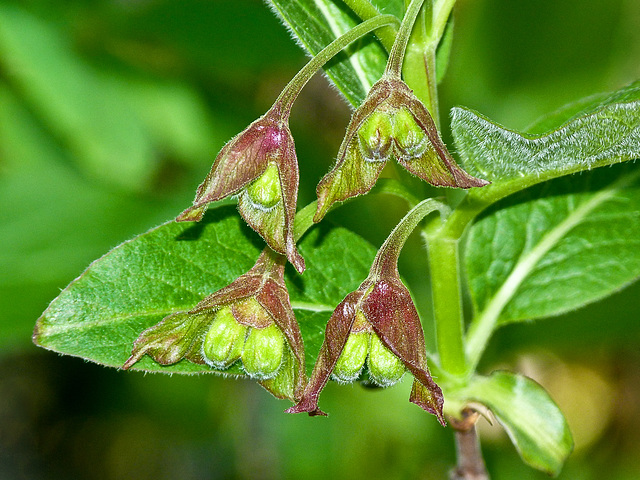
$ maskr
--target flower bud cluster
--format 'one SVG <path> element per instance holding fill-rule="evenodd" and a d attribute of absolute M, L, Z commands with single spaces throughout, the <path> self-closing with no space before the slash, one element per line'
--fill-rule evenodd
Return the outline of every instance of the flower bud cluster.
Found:
<path fill-rule="evenodd" d="M 434 122 L 425 106 L 402 80 L 384 75 L 370 90 L 364 102 L 354 113 L 349 124 L 334 167 L 320 182 L 317 187 L 318 205 L 314 221 L 319 222 L 334 203 L 368 192 L 373 186 L 389 158 L 394 157 L 402 167 L 431 185 L 462 188 L 480 187 L 486 185 L 486 181 L 471 176 L 458 166 L 442 141 Z"/>
<path fill-rule="evenodd" d="M 376 385 L 383 387 L 388 387 L 397 383 L 404 376 L 406 369 L 401 359 L 387 348 L 366 320 L 362 312 L 358 310 L 351 332 L 347 338 L 341 353 L 335 364 L 331 375 L 332 379 L 341 383 L 350 383 L 360 378 L 366 365 L 370 381 Z"/>
<path fill-rule="evenodd" d="M 415 213 L 404 227 L 395 229 L 380 250 L 368 278 L 339 304 L 327 323 L 325 337 L 310 379 L 306 379 L 302 335 L 293 313 L 284 281 L 285 258 L 302 274 L 306 264 L 297 249 L 294 228 L 299 180 L 299 172 L 293 137 L 288 124 L 292 103 L 312 73 L 348 43 L 366 32 L 390 22 L 394 17 L 382 16 L 377 19 L 369 19 L 327 47 L 294 78 L 268 111 L 225 145 L 218 154 L 209 173 L 197 190 L 193 205 L 178 216 L 177 221 L 200 221 L 210 203 L 232 196 L 238 198 L 238 212 L 268 245 L 252 269 L 227 286 L 207 297 L 189 312 L 176 312 L 142 333 L 135 342 L 131 356 L 122 368 L 128 369 L 145 355 L 166 366 L 185 359 L 223 371 L 241 363 L 243 371 L 276 396 L 297 401 L 288 413 L 307 412 L 311 415 L 325 414 L 318 408 L 318 396 L 330 378 L 340 382 L 351 382 L 360 378 L 366 370 L 370 382 L 382 386 L 394 385 L 409 370 L 414 378 L 410 400 L 437 417 L 444 425 L 442 392 L 429 373 L 421 324 L 413 302 L 397 271 L 397 257 L 404 241 L 419 221 Z M 392 157 L 410 173 L 433 185 L 463 188 L 480 187 L 488 183 L 468 174 L 456 164 L 445 146 L 427 109 L 400 78 L 401 62 L 407 40 L 420 5 L 412 3 L 391 52 L 385 74 L 370 90 L 364 102 L 353 114 L 333 168 L 319 183 L 316 190 L 319 201 L 313 221 L 319 223 L 334 203 L 369 192 L 387 162 Z"/>
<path fill-rule="evenodd" d="M 227 369 L 238 360 L 242 361 L 243 370 L 252 378 L 260 380 L 267 380 L 275 377 L 284 363 L 287 347 L 286 339 L 267 311 L 253 298 L 249 298 L 231 306 L 224 306 L 215 313 L 214 319 L 205 336 L 202 346 L 202 355 L 205 362 L 215 368 L 222 370 Z M 250 323 L 259 327 L 246 325 L 240 322 Z M 234 313 L 234 309 L 238 317 L 238 321 Z M 242 315 L 246 312 L 249 316 Z"/>
<path fill-rule="evenodd" d="M 306 382 L 303 341 L 298 324 L 295 319 L 284 282 L 284 258 L 267 249 L 262 254 L 253 268 L 230 284 L 205 298 L 189 312 L 179 312 L 165 318 L 158 324 L 142 332 L 134 344 L 131 356 L 124 365 L 127 370 L 147 354 L 162 365 L 170 365 L 185 359 L 197 364 L 206 364 L 218 371 L 225 371 L 240 361 L 242 365 L 242 371 L 256 380 L 276 397 L 296 400 L 300 398 Z"/>

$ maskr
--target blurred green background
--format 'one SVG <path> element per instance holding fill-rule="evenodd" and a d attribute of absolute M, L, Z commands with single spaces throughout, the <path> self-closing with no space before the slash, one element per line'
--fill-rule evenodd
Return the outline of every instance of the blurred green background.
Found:
<path fill-rule="evenodd" d="M 274 399 L 253 382 L 211 376 L 187 377 L 125 373 L 37 349 L 29 340 L 34 323 L 51 300 L 93 260 L 125 240 L 171 218 L 187 206 L 220 146 L 269 107 L 281 88 L 303 64 L 306 58 L 264 3 L 258 0 L 217 0 L 1 1 L 0 11 L 0 479 L 316 479 L 442 479 L 455 461 L 452 433 L 407 401 L 411 382 L 383 391 L 330 384 L 321 398 L 329 419 L 282 414 L 288 403 Z M 441 111 L 464 104 L 511 128 L 522 129 L 544 114 L 580 97 L 621 87 L 640 77 L 640 3 L 635 0 L 459 0 L 453 54 L 441 91 Z M 637 479 L 640 466 L 640 324 L 637 311 L 640 288 L 636 284 L 605 301 L 562 317 L 504 328 L 493 339 L 481 369 L 515 368 L 546 386 L 567 416 L 578 445 L 560 479 Z M 332 164 L 350 111 L 319 75 L 302 94 L 291 118 L 301 165 L 301 206 L 314 198 L 314 184 Z M 380 244 L 406 206 L 386 198 L 354 202 L 329 217 L 336 222 L 347 223 L 375 244 Z M 499 426 L 480 425 L 486 461 L 494 479 L 541 479 L 547 477 L 524 466 Z M 401 260 L 401 269 L 414 286 L 430 346 L 433 341 L 423 279 L 427 264 L 412 257 L 411 250 L 420 257 L 420 241 L 415 238 Z"/>

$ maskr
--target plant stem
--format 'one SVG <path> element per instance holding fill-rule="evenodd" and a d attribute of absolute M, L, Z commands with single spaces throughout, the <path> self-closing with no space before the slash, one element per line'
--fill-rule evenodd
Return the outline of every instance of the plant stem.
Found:
<path fill-rule="evenodd" d="M 392 15 L 378 15 L 359 24 L 349 31 L 332 42 L 311 59 L 293 78 L 285 87 L 275 102 L 274 107 L 279 106 L 283 119 L 287 119 L 293 104 L 302 89 L 318 70 L 338 53 L 351 43 L 377 28 L 398 23 L 398 19 Z"/>
<path fill-rule="evenodd" d="M 406 51 L 403 72 L 404 79 L 411 87 L 418 98 L 425 104 L 438 128 L 440 128 L 437 84 L 436 53 L 456 0 L 435 0 L 427 3 L 422 10 L 411 35 L 411 39 Z"/>
<path fill-rule="evenodd" d="M 343 0 L 346 5 L 358 16 L 363 20 L 367 20 L 380 15 L 379 11 L 367 0 Z M 376 34 L 382 44 L 389 53 L 394 43 L 398 29 L 393 25 L 387 26 L 389 27 L 380 28 L 379 32 Z"/>
<path fill-rule="evenodd" d="M 441 202 L 432 198 L 428 198 L 420 202 L 407 213 L 400 221 L 389 235 L 378 251 L 372 266 L 371 271 L 379 275 L 397 273 L 397 266 L 399 255 L 407 239 L 417 226 L 426 216 L 435 211 L 439 210 L 441 214 L 449 214 L 449 208 Z"/>
<path fill-rule="evenodd" d="M 405 200 L 408 204 L 411 210 L 421 201 L 416 197 L 400 182 L 394 179 L 379 179 L 377 183 L 369 193 L 371 195 L 385 194 L 394 196 Z M 297 211 L 295 218 L 294 229 L 294 236 L 296 243 L 305 234 L 308 229 L 314 225 L 313 218 L 317 208 L 317 200 L 310 203 L 301 209 Z M 343 204 L 353 199 L 347 199 Z"/>
<path fill-rule="evenodd" d="M 401 79 L 401 75 L 404 56 L 411 32 L 418 14 L 425 0 L 412 0 L 406 12 L 396 36 L 396 39 L 390 52 L 384 75 L 392 78 Z"/>
<path fill-rule="evenodd" d="M 461 378 L 469 374 L 463 341 L 463 314 L 461 296 L 458 251 L 458 240 L 437 235 L 427 235 L 428 257 L 430 272 L 433 306 L 436 328 L 436 339 L 441 369 L 449 375 Z"/>
<path fill-rule="evenodd" d="M 469 428 L 455 428 L 456 451 L 458 460 L 456 469 L 450 473 L 450 480 L 490 480 L 483 460 L 475 424 L 472 423 Z"/>

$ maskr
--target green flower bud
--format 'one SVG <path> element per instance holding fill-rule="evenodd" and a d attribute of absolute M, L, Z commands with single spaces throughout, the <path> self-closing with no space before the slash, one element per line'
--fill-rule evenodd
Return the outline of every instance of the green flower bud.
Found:
<path fill-rule="evenodd" d="M 248 186 L 246 192 L 253 205 L 260 209 L 268 210 L 274 207 L 282 198 L 280 181 L 278 169 L 275 163 L 269 163 L 264 173 Z"/>
<path fill-rule="evenodd" d="M 242 354 L 242 358 L 244 369 L 249 376 L 262 380 L 270 379 L 276 376 L 282 364 L 285 353 L 286 343 L 284 335 L 274 323 L 269 326 L 264 328 L 251 328 L 245 342 Z"/>
<path fill-rule="evenodd" d="M 392 119 L 386 111 L 376 110 L 366 119 L 357 131 L 359 141 L 359 145 L 363 156 L 367 161 L 374 162 L 378 162 L 385 161 L 391 152 L 393 129 Z"/>
<path fill-rule="evenodd" d="M 374 334 L 371 336 L 369 357 L 368 358 L 368 366 L 370 378 L 375 384 L 385 387 L 393 385 L 401 379 L 405 372 L 406 368 L 402 361 L 387 348 L 383 344 L 379 337 Z"/>
<path fill-rule="evenodd" d="M 393 116 L 394 128 L 393 136 L 396 142 L 398 149 L 398 155 L 402 156 L 405 160 L 421 157 L 424 153 L 429 145 L 427 137 L 423 129 L 419 126 L 411 112 L 405 107 L 400 107 Z"/>
<path fill-rule="evenodd" d="M 218 310 L 215 314 L 214 321 L 205 336 L 203 343 L 202 352 L 205 362 L 215 368 L 222 369 L 226 369 L 241 357 L 243 346 L 245 342 L 245 338 L 247 327 L 238 323 L 231 312 L 231 308 L 227 306 Z"/>
<path fill-rule="evenodd" d="M 367 331 L 362 333 L 353 333 L 349 335 L 341 354 L 334 367 L 332 374 L 332 378 L 338 382 L 349 383 L 357 380 L 364 366 L 369 348 L 369 339 L 370 335 Z"/>

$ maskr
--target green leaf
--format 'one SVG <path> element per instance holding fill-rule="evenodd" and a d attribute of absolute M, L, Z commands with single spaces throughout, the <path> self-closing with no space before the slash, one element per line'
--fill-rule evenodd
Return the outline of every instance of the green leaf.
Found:
<path fill-rule="evenodd" d="M 564 462 L 573 449 L 573 439 L 563 414 L 548 394 L 539 384 L 524 376 L 498 370 L 487 377 L 475 377 L 462 394 L 466 401 L 478 402 L 489 408 L 506 431 L 524 462 L 533 467 L 554 476 L 558 475 Z"/>
<path fill-rule="evenodd" d="M 617 166 L 551 182 L 514 195 L 497 204 L 470 229 L 466 254 L 466 265 L 468 280 L 477 317 L 496 317 L 498 323 L 520 321 L 557 315 L 580 307 L 609 295 L 640 277 L 640 170 L 634 164 Z M 473 321 L 483 322 L 482 318 Z"/>
<path fill-rule="evenodd" d="M 640 232 L 638 179 L 640 171 L 634 163 L 586 172 L 550 182 L 508 198 L 488 212 L 470 229 L 466 257 L 467 273 L 475 314 L 467 334 L 466 351 L 472 365 L 476 364 L 497 324 L 557 315 L 607 296 L 636 279 L 640 274 L 640 262 L 636 240 Z M 481 171 L 494 182 L 490 185 L 470 192 L 448 222 L 443 235 L 460 235 L 467 224 L 489 205 L 528 186 L 573 173 L 640 157 L 640 81 L 609 96 L 580 104 L 582 111 L 576 114 L 574 106 L 554 116 L 555 121 L 567 115 L 574 115 L 560 128 L 544 136 L 521 135 L 501 128 L 466 111 L 454 121 L 458 144 L 470 170 Z"/>
<path fill-rule="evenodd" d="M 205 296 L 225 286 L 251 268 L 263 247 L 262 241 L 243 223 L 232 207 L 220 207 L 209 212 L 201 223 L 195 224 L 168 222 L 117 247 L 94 263 L 56 298 L 38 321 L 33 340 L 45 348 L 61 353 L 81 357 L 107 366 L 120 367 L 130 355 L 133 342 L 142 331 L 157 323 L 169 314 L 190 309 Z M 311 231 L 298 246 L 308 265 L 303 277 L 290 270 L 287 281 L 293 307 L 300 325 L 305 344 L 307 367 L 311 369 L 321 344 L 325 324 L 336 305 L 366 277 L 376 250 L 360 237 L 344 229 L 321 227 Z M 146 371 L 186 373 L 213 372 L 212 368 L 183 361 L 164 368 L 145 357 L 133 368 Z M 239 369 L 232 368 L 228 373 L 240 374 Z"/>
<path fill-rule="evenodd" d="M 490 203 L 509 194 L 540 182 L 565 175 L 638 158 L 640 154 L 640 81 L 612 94 L 606 99 L 588 107 L 561 127 L 543 135 L 535 135 L 513 132 L 498 125 L 484 117 L 464 108 L 454 108 L 452 112 L 452 129 L 457 149 L 468 172 L 491 181 L 492 185 L 470 192 L 467 202 Z"/>
<path fill-rule="evenodd" d="M 327 0 L 270 0 L 273 9 L 309 53 L 315 55 L 329 43 L 355 26 L 360 20 L 344 3 Z M 387 53 L 379 43 L 368 36 L 353 44 L 342 53 L 334 58 L 325 69 L 329 77 L 352 105 L 357 106 L 364 100 L 369 89 L 381 76 L 386 65 Z M 397 0 L 391 3 L 402 3 Z"/>
<path fill-rule="evenodd" d="M 73 159 L 80 168 L 90 175 L 130 189 L 140 189 L 147 184 L 155 166 L 151 141 L 139 119 L 130 110 L 115 81 L 103 77 L 72 50 L 71 41 L 59 32 L 54 26 L 14 6 L 2 5 L 0 9 L 0 67 L 11 74 L 6 77 L 51 131 L 52 135 L 73 152 Z"/>

